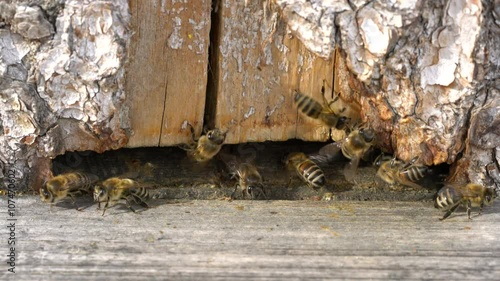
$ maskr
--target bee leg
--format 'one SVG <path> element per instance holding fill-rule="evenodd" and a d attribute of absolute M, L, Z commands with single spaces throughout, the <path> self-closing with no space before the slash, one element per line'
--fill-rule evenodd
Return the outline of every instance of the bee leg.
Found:
<path fill-rule="evenodd" d="M 104 216 L 105 212 L 109 205 L 109 200 L 107 200 L 105 206 L 104 205 L 102 216 Z"/>
<path fill-rule="evenodd" d="M 401 184 L 411 187 L 415 189 L 424 189 L 424 187 L 422 187 L 422 186 L 418 184 L 405 179 L 400 179 L 399 182 Z"/>
<path fill-rule="evenodd" d="M 467 200 L 466 209 L 467 207 L 467 212 L 468 220 L 471 220 L 471 215 L 470 217 L 471 213 L 471 201 L 469 200 Z"/>
<path fill-rule="evenodd" d="M 440 218 L 441 221 L 449 217 L 459 206 L 459 204 L 457 204 L 451 208 L 446 212 L 442 218 Z"/>
<path fill-rule="evenodd" d="M 265 200 L 269 200 L 265 191 L 264 186 L 261 185 L 260 188 L 261 192 L 263 195 L 265 199 Z"/>
<path fill-rule="evenodd" d="M 78 211 L 82 211 L 84 210 L 77 205 L 79 204 L 77 204 L 73 194 L 69 193 L 68 195 L 72 201 L 72 203 L 75 207 L 76 205 L 76 210 Z"/>
<path fill-rule="evenodd" d="M 235 200 L 235 195 L 238 188 L 240 187 L 238 183 L 237 185 L 236 183 L 235 188 L 231 194 L 230 198 L 232 199 L 230 200 Z"/>
<path fill-rule="evenodd" d="M 136 213 L 136 211 L 132 206 L 130 200 L 129 202 L 130 197 L 126 197 L 125 200 L 127 206 L 132 212 Z M 135 203 L 136 202 L 133 196 L 132 199 Z"/>
<path fill-rule="evenodd" d="M 192 123 L 187 123 L 188 127 L 189 126 L 191 134 L 192 140 L 195 144 L 197 141 L 197 140 L 195 136 L 195 132 L 194 127 L 190 124 Z"/>
<path fill-rule="evenodd" d="M 479 211 L 478 215 L 481 215 L 482 214 L 482 210 L 484 206 L 484 203 L 482 202 L 479 207 Z"/>
<path fill-rule="evenodd" d="M 289 179 L 286 185 L 286 189 L 290 189 L 290 186 L 292 182 L 293 176 L 291 175 L 290 174 Z"/>
<path fill-rule="evenodd" d="M 151 206 L 144 201 L 142 199 L 140 203 L 139 203 L 142 207 L 147 208 L 151 208 Z"/>
<path fill-rule="evenodd" d="M 143 199 L 136 195 L 133 195 L 134 201 L 135 202 L 145 208 L 151 208 Z"/>

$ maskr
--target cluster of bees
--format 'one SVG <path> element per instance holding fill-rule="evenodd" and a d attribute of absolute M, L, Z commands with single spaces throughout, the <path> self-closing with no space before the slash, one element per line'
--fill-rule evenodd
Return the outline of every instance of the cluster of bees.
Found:
<path fill-rule="evenodd" d="M 355 183 L 357 169 L 361 159 L 366 160 L 366 155 L 373 151 L 376 141 L 375 130 L 360 123 L 360 110 L 358 105 L 343 101 L 338 95 L 330 102 L 325 99 L 323 86 L 323 104 L 300 92 L 294 92 L 294 102 L 301 114 L 320 121 L 328 127 L 346 131 L 346 137 L 342 140 L 325 145 L 318 152 L 308 155 L 301 152 L 293 152 L 283 159 L 289 173 L 294 173 L 311 188 L 318 190 L 324 187 L 327 181 L 321 166 L 330 164 L 339 153 L 350 160 L 343 171 L 347 181 Z M 139 186 L 133 179 L 113 177 L 100 182 L 96 175 L 78 172 L 73 172 L 52 177 L 40 190 L 41 201 L 54 204 L 69 196 L 75 203 L 74 197 L 84 192 L 93 191 L 94 201 L 98 203 L 98 209 L 104 202 L 103 215 L 108 208 L 123 200 L 133 212 L 132 204 L 137 204 L 146 208 L 150 207 L 146 202 L 150 197 L 146 188 Z M 255 165 L 234 155 L 221 151 L 227 133 L 215 128 L 196 139 L 194 129 L 189 123 L 192 139 L 191 143 L 180 146 L 186 151 L 189 158 L 198 163 L 205 163 L 215 158 L 225 165 L 224 170 L 236 183 L 230 199 L 235 199 L 240 191 L 242 198 L 254 199 L 260 197 L 267 199 L 262 177 Z M 434 206 L 446 212 L 441 220 L 447 219 L 459 206 L 466 206 L 468 219 L 470 219 L 471 207 L 479 207 L 479 215 L 484 205 L 490 204 L 496 197 L 495 191 L 482 185 L 471 183 L 466 185 L 446 184 L 438 191 Z M 415 188 L 424 188 L 415 182 L 424 178 L 428 169 L 425 165 L 418 163 L 418 157 L 407 163 L 389 155 L 380 154 L 373 163 L 378 168 L 377 176 L 390 185 L 399 184 Z"/>

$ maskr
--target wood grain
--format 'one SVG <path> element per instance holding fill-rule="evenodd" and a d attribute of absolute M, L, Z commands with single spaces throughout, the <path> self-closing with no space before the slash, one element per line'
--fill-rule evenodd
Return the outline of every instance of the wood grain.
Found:
<path fill-rule="evenodd" d="M 293 279 L 357 279 L 386 280 L 440 279 L 453 280 L 492 280 L 500 277 L 500 223 L 500 205 L 495 204 L 485 210 L 484 214 L 468 222 L 462 210 L 443 223 L 437 219 L 443 214 L 432 207 L 430 203 L 412 202 L 370 202 L 256 201 L 196 201 L 178 202 L 152 201 L 153 208 L 140 213 L 132 213 L 126 208 L 115 207 L 109 210 L 103 218 L 93 205 L 82 212 L 58 206 L 49 211 L 49 207 L 33 196 L 17 198 L 18 214 L 18 263 L 16 280 L 158 280 L 173 279 L 178 280 Z"/>
<path fill-rule="evenodd" d="M 229 130 L 226 143 L 235 143 L 272 140 L 281 141 L 294 138 L 306 140 L 329 140 L 329 130 L 318 121 L 299 115 L 293 103 L 293 91 L 298 90 L 312 96 L 321 101 L 321 88 L 325 79 L 330 86 L 333 79 L 333 62 L 316 57 L 303 46 L 298 39 L 290 35 L 287 31 L 286 25 L 269 6 L 261 1 L 229 1 L 220 5 L 218 13 L 217 45 L 215 64 L 216 98 L 210 102 L 215 102 L 214 126 Z"/>
<path fill-rule="evenodd" d="M 132 17 L 132 29 L 134 33 L 131 45 L 126 90 L 130 97 L 129 101 L 131 125 L 133 133 L 127 147 L 158 146 L 173 145 L 186 142 L 190 139 L 189 130 L 183 130 L 189 121 L 197 130 L 201 131 L 205 101 L 207 74 L 210 19 L 210 7 L 211 1 L 206 0 L 193 3 L 158 1 L 145 1 L 130 0 L 130 6 Z"/>

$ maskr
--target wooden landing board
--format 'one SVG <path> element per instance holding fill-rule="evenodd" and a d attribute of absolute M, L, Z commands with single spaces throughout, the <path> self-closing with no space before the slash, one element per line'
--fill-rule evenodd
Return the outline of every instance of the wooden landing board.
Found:
<path fill-rule="evenodd" d="M 130 50 L 130 61 L 127 74 L 126 92 L 130 110 L 129 114 L 133 133 L 127 147 L 160 146 L 173 145 L 186 142 L 190 139 L 189 130 L 183 130 L 188 121 L 200 132 L 203 125 L 207 76 L 211 0 L 205 0 L 192 2 L 174 1 L 146 1 L 130 0 L 130 7 L 132 18 L 131 30 L 133 34 Z"/>
<path fill-rule="evenodd" d="M 339 201 L 325 202 L 303 201 L 196 201 L 180 202 L 150 201 L 155 207 L 140 213 L 132 213 L 126 208 L 117 207 L 109 210 L 103 218 L 93 205 L 82 212 L 58 206 L 49 211 L 49 207 L 33 196 L 17 198 L 17 215 L 18 263 L 16 275 L 6 275 L 6 264 L 2 264 L 2 280 L 60 280 L 221 280 L 278 279 L 282 280 L 329 279 L 413 280 L 418 279 L 471 280 L 498 280 L 500 273 L 500 203 L 484 209 L 484 214 L 468 221 L 462 211 L 442 223 L 438 218 L 443 214 L 429 203 L 413 202 L 353 202 Z"/>
<path fill-rule="evenodd" d="M 293 103 L 293 91 L 297 90 L 312 96 L 322 102 L 321 89 L 324 79 L 331 86 L 333 78 L 333 60 L 325 60 L 316 57 L 304 47 L 300 41 L 288 32 L 285 24 L 266 2 L 260 1 L 239 1 L 231 0 L 218 4 L 218 24 L 216 34 L 216 58 L 212 66 L 215 70 L 216 96 L 209 102 L 213 102 L 215 127 L 230 129 L 225 142 L 230 143 L 255 142 L 270 140 L 282 141 L 294 138 L 312 141 L 323 141 L 329 138 L 329 130 L 318 121 L 299 115 Z M 331 93 L 326 94 L 331 98 Z"/>

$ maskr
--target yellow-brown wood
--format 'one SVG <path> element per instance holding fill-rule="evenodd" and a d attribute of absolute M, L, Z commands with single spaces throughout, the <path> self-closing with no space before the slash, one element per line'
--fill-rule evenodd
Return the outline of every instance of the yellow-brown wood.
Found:
<path fill-rule="evenodd" d="M 277 16 L 278 14 L 260 1 L 238 1 L 232 0 L 219 5 L 218 18 L 219 22 L 216 42 L 218 42 L 215 64 L 216 96 L 213 101 L 215 110 L 213 114 L 215 127 L 229 130 L 226 143 L 235 143 L 272 140 L 279 141 L 295 138 L 312 141 L 321 141 L 329 139 L 330 134 L 329 129 L 316 120 L 299 114 L 293 102 L 293 91 L 298 90 L 322 102 L 321 89 L 324 79 L 330 87 L 327 96 L 331 98 L 333 71 L 333 60 L 325 60 L 317 57 L 306 49 L 300 42 L 287 31 L 286 24 Z"/>
<path fill-rule="evenodd" d="M 130 51 L 126 89 L 130 109 L 129 113 L 133 132 L 127 147 L 155 146 L 162 146 L 173 145 L 186 142 L 191 138 L 189 130 L 184 130 L 188 121 L 199 131 L 202 126 L 205 101 L 207 73 L 211 1 L 207 0 L 193 2 L 147 1 L 129 0 L 132 17 L 131 26 L 133 34 Z"/>

